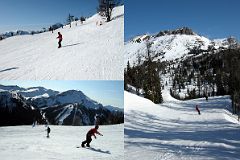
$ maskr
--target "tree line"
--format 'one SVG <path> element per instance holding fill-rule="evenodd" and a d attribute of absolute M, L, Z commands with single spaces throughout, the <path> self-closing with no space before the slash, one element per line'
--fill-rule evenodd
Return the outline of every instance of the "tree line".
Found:
<path fill-rule="evenodd" d="M 160 61 L 153 61 L 153 59 L 150 48 L 152 44 L 149 42 L 146 43 L 147 50 L 146 51 L 147 58 L 141 65 L 141 62 L 139 58 L 138 63 L 136 66 L 130 66 L 130 64 L 128 61 L 127 67 L 124 71 L 124 87 L 125 91 L 131 89 L 127 86 L 130 85 L 134 86 L 138 95 L 141 94 L 138 90 L 143 89 L 144 93 L 141 93 L 143 94 L 145 98 L 149 99 L 155 103 L 162 103 L 163 101 L 162 94 L 161 89 L 162 91 L 162 86 L 160 82 L 160 78 L 159 74 L 161 69 L 161 65 Z"/>

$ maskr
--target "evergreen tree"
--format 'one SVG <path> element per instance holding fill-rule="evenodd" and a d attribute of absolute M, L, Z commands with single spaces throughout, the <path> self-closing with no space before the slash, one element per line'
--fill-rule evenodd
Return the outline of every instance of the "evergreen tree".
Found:
<path fill-rule="evenodd" d="M 71 29 L 71 22 L 75 21 L 74 20 L 74 16 L 73 16 L 69 13 L 68 17 L 67 18 L 67 24 L 66 22 L 67 26 L 69 23 Z"/>
<path fill-rule="evenodd" d="M 159 73 L 157 69 L 157 63 L 152 61 L 150 46 L 151 48 L 151 43 L 147 42 L 147 53 L 148 57 L 146 62 L 145 73 L 145 79 L 143 84 L 143 88 L 145 93 L 144 95 L 146 99 L 147 98 L 151 100 L 155 103 L 162 103 L 163 100 L 161 91 L 161 87 Z"/>
<path fill-rule="evenodd" d="M 100 15 L 107 18 L 107 22 L 111 21 L 111 19 L 112 9 L 116 6 L 118 2 L 115 0 L 99 0 L 99 5 L 97 9 Z"/>

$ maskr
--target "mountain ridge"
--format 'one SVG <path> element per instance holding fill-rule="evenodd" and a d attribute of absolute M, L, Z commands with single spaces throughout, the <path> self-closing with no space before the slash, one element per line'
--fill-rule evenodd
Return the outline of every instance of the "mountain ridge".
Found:
<path fill-rule="evenodd" d="M 45 94 L 41 96 L 35 97 L 25 97 L 21 94 L 25 91 L 29 89 L 22 88 L 18 86 L 6 86 L 0 85 L 0 103 L 1 105 L 0 110 L 0 114 L 4 115 L 2 119 L 3 124 L 0 125 L 8 125 L 16 124 L 14 125 L 23 124 L 30 124 L 34 122 L 32 121 L 37 121 L 41 123 L 50 122 L 50 124 L 69 125 L 90 125 L 94 124 L 94 116 L 97 114 L 101 115 L 103 125 L 104 124 L 108 124 L 123 123 L 123 109 L 122 109 L 108 105 L 109 106 L 104 106 L 100 103 L 91 99 L 85 95 L 82 91 L 74 90 L 70 90 L 63 92 L 55 92 L 52 90 L 56 94 L 49 96 L 44 96 Z M 28 118 L 28 120 L 19 120 L 19 124 L 12 119 L 18 119 L 18 117 L 25 117 L 25 114 Z M 30 89 L 41 89 L 47 92 L 49 91 L 43 87 L 30 87 Z M 16 110 L 20 110 L 18 114 L 14 114 Z M 7 89 L 9 90 L 3 90 L 3 88 Z M 27 110 L 23 109 L 27 107 Z M 38 115 L 37 117 L 34 115 Z"/>
<path fill-rule="evenodd" d="M 222 50 L 230 48 L 239 48 L 239 43 L 236 38 L 232 37 L 221 39 L 215 39 L 211 40 L 194 32 L 189 27 L 184 27 L 179 29 L 173 30 L 160 31 L 159 33 L 153 35 L 145 34 L 137 36 L 126 42 L 125 43 L 124 65 L 126 69 L 128 61 L 132 66 L 137 65 L 140 60 L 140 65 L 147 57 L 146 53 L 147 47 L 147 42 L 151 45 L 150 49 L 152 52 L 152 56 L 154 61 L 169 61 L 174 60 L 178 58 L 185 57 L 189 56 L 189 53 L 193 50 L 206 50 L 211 49 L 218 50 Z"/>

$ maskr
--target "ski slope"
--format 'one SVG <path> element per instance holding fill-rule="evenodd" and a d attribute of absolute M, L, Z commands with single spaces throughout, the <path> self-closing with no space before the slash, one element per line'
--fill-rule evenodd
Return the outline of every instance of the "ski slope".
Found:
<path fill-rule="evenodd" d="M 37 126 L 33 128 L 30 126 L 20 126 L 0 127 L 0 154 L 1 160 L 8 160 L 12 159 L 23 160 L 31 160 L 35 159 L 40 160 L 48 160 L 52 159 L 57 160 L 65 160 L 69 159 L 74 160 L 116 160 L 123 159 L 124 155 L 123 124 L 122 125 L 118 125 L 100 126 L 98 131 L 103 134 L 103 136 L 99 136 L 91 142 L 92 149 L 84 148 L 77 148 L 75 147 L 80 146 L 82 141 L 85 140 L 85 136 L 87 132 L 92 126 L 50 126 L 51 130 L 50 134 L 50 138 L 46 138 L 46 127 L 42 126 Z"/>
<path fill-rule="evenodd" d="M 209 98 L 208 102 L 204 99 L 200 99 L 185 101 L 179 101 L 172 98 L 165 89 L 163 92 L 164 103 L 160 105 L 155 104 L 146 99 L 127 92 L 124 93 L 125 107 L 125 130 L 124 128 L 125 139 L 125 159 L 130 160 L 134 159 L 141 160 L 151 159 L 152 160 L 227 160 L 225 159 L 238 160 L 240 157 L 240 124 L 225 108 L 226 106 L 231 104 L 228 96 Z M 195 109 L 196 104 L 200 105 L 201 115 L 199 115 Z"/>
<path fill-rule="evenodd" d="M 62 28 L 55 30 L 54 33 L 48 32 L 32 35 L 16 36 L 0 41 L 0 79 L 3 80 L 80 80 L 87 80 L 91 79 L 98 80 L 123 80 L 123 61 L 124 41 L 123 43 L 124 10 L 123 6 L 113 8 L 112 21 L 108 23 L 103 22 L 103 26 L 96 25 L 96 22 L 103 21 L 103 19 L 97 14 L 89 18 L 82 24 L 78 21 L 77 27 L 75 22 L 72 23 L 72 27 L 66 26 Z M 62 48 L 58 49 L 57 32 L 61 32 L 63 36 Z"/>

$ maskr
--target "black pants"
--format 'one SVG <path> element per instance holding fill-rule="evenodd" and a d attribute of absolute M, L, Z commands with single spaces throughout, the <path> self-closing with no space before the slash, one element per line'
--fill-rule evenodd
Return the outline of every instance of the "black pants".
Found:
<path fill-rule="evenodd" d="M 59 40 L 58 45 L 59 45 L 58 48 L 61 48 L 61 44 L 62 40 Z"/>
<path fill-rule="evenodd" d="M 91 135 L 89 134 L 86 135 L 86 140 L 82 142 L 82 145 L 88 144 L 86 145 L 89 146 L 92 140 Z"/>
<path fill-rule="evenodd" d="M 47 132 L 47 136 L 49 139 L 49 132 Z"/>

